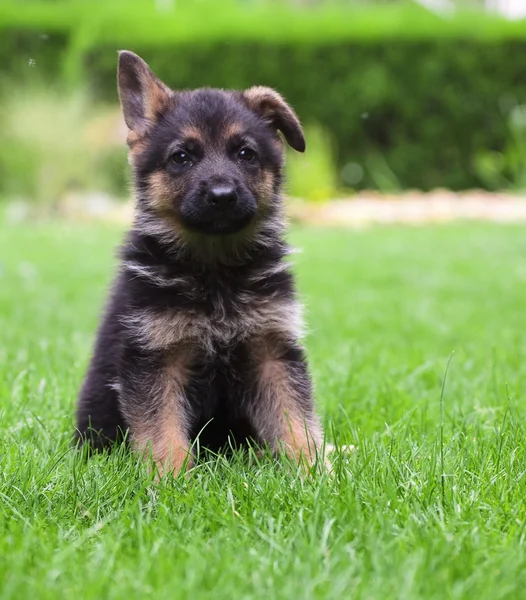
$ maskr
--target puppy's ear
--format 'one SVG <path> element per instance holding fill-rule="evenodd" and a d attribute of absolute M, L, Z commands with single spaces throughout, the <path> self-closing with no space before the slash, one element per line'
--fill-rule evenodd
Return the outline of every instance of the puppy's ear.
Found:
<path fill-rule="evenodd" d="M 255 86 L 242 93 L 243 97 L 249 108 L 267 121 L 271 127 L 282 132 L 289 145 L 294 149 L 300 152 L 304 152 L 306 147 L 305 139 L 301 125 L 296 115 L 280 94 L 271 88 L 260 86 Z"/>
<path fill-rule="evenodd" d="M 118 89 L 125 122 L 130 130 L 143 133 L 148 127 L 166 107 L 173 96 L 173 92 L 151 71 L 146 63 L 137 55 L 129 51 L 120 51 L 118 65 Z"/>

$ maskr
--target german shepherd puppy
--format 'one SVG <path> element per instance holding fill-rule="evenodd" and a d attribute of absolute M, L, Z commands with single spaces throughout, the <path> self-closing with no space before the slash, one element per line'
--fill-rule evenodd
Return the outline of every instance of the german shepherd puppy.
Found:
<path fill-rule="evenodd" d="M 302 128 L 293 110 L 275 90 L 256 86 L 243 92 L 208 89 L 173 91 L 159 80 L 140 57 L 126 50 L 119 54 L 118 87 L 125 122 L 128 128 L 129 161 L 133 170 L 136 200 L 136 217 L 121 252 L 121 264 L 99 329 L 93 356 L 78 400 L 76 440 L 97 449 L 112 445 L 128 432 L 131 445 L 141 453 L 150 452 L 160 472 L 177 472 L 191 464 L 191 448 L 198 436 L 200 445 L 218 450 L 231 441 L 252 440 L 276 452 L 281 449 L 307 467 L 313 465 L 322 446 L 322 430 L 313 405 L 312 389 L 304 351 L 299 342 L 303 322 L 287 258 L 290 251 L 285 241 L 282 191 L 283 145 L 278 130 L 292 148 L 303 153 L 305 144 Z"/>

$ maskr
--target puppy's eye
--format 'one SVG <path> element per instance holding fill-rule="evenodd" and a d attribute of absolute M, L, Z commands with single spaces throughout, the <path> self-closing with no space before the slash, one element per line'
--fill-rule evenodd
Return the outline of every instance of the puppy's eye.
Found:
<path fill-rule="evenodd" d="M 186 152 L 182 151 L 177 151 L 171 155 L 171 160 L 176 163 L 179 164 L 184 165 L 188 165 L 192 162 L 191 158 Z"/>
<path fill-rule="evenodd" d="M 246 161 L 249 162 L 253 161 L 256 155 L 254 151 L 249 148 L 243 148 L 239 151 L 238 155 L 238 159 L 242 161 Z"/>

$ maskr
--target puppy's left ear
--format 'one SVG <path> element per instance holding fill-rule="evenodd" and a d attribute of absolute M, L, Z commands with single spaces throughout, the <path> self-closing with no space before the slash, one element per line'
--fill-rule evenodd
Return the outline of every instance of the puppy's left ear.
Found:
<path fill-rule="evenodd" d="M 302 128 L 298 118 L 292 109 L 278 92 L 269 87 L 255 86 L 245 91 L 242 95 L 249 108 L 268 122 L 271 127 L 282 132 L 289 145 L 295 150 L 300 152 L 304 152 L 306 148 L 305 140 Z"/>

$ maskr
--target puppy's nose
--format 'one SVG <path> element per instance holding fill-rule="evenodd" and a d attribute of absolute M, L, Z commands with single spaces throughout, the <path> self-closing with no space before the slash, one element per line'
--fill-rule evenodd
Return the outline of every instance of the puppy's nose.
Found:
<path fill-rule="evenodd" d="M 237 201 L 238 197 L 236 191 L 233 187 L 224 185 L 211 187 L 208 193 L 207 198 L 209 204 L 216 206 L 219 208 L 225 208 L 233 206 Z"/>

